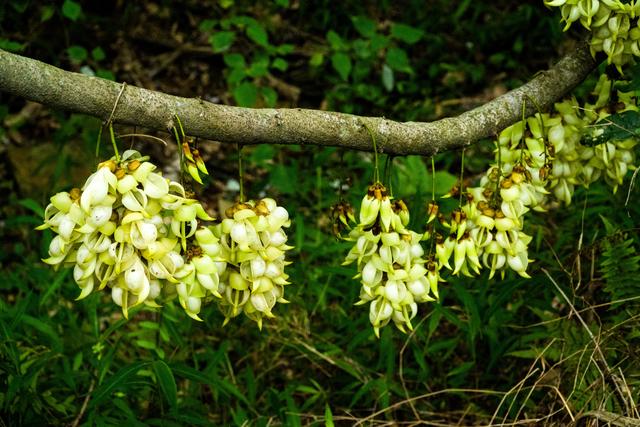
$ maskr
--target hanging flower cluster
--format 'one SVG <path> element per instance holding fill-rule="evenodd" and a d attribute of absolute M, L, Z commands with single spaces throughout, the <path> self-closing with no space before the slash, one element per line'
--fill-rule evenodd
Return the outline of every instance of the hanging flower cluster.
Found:
<path fill-rule="evenodd" d="M 253 202 L 237 203 L 225 212 L 226 218 L 214 228 L 215 234 L 219 237 L 223 255 L 228 264 L 225 272 L 221 277 L 219 290 L 221 295 L 219 306 L 225 317 L 225 324 L 232 318 L 242 313 L 256 322 L 261 329 L 263 317 L 273 317 L 272 311 L 276 302 L 286 303 L 284 296 L 284 286 L 288 284 L 288 277 L 283 268 L 290 263 L 285 260 L 285 252 L 293 248 L 287 245 L 287 235 L 282 228 L 291 226 L 288 211 L 269 197 Z"/>
<path fill-rule="evenodd" d="M 218 299 L 227 319 L 243 311 L 261 326 L 262 315 L 270 316 L 275 300 L 282 300 L 282 287 L 289 277 L 284 273 L 286 244 L 286 236 L 280 227 L 289 225 L 288 213 L 271 199 L 264 199 L 255 204 L 237 205 L 232 217 L 213 227 L 204 227 L 200 222 L 213 220 L 196 199 L 189 197 L 182 185 L 164 178 L 154 165 L 136 151 L 128 150 L 123 155 L 99 164 L 97 171 L 89 177 L 83 187 L 54 195 L 46 209 L 44 224 L 37 229 L 50 228 L 56 235 L 51 242 L 46 264 L 73 267 L 73 276 L 81 291 L 78 299 L 85 298 L 94 290 L 110 289 L 113 301 L 121 307 L 126 318 L 130 308 L 142 304 L 158 307 L 162 301 L 176 297 L 187 314 L 198 321 L 203 301 Z M 251 291 L 246 293 L 233 293 L 237 289 Z"/>
<path fill-rule="evenodd" d="M 590 47 L 593 56 L 598 52 L 603 52 L 607 55 L 609 64 L 613 64 L 620 70 L 623 65 L 632 62 L 634 56 L 640 57 L 640 28 L 638 18 L 640 14 L 640 2 L 636 0 L 625 1 L 619 0 L 544 0 L 545 5 L 553 7 L 560 7 L 563 22 L 566 24 L 564 30 L 568 30 L 574 22 L 579 21 L 582 26 L 591 31 Z"/>
<path fill-rule="evenodd" d="M 82 291 L 78 299 L 84 298 L 95 289 L 100 290 L 108 286 L 115 303 L 121 306 L 126 317 L 129 308 L 142 303 L 153 305 L 168 284 L 189 284 L 191 288 L 200 283 L 187 273 L 196 257 L 185 262 L 183 255 L 190 246 L 198 247 L 198 241 L 193 238 L 198 226 L 198 219 L 212 220 L 195 199 L 188 198 L 182 186 L 163 177 L 150 162 L 136 151 L 128 149 L 118 161 L 114 158 L 100 164 L 96 172 L 89 177 L 83 187 L 54 195 L 46 209 L 44 223 L 39 229 L 51 228 L 56 234 L 49 247 L 49 258 L 44 260 L 47 264 L 74 266 L 73 276 Z M 196 316 L 204 293 L 191 291 L 181 294 L 181 302 L 190 315 Z"/>
<path fill-rule="evenodd" d="M 411 320 L 417 315 L 417 303 L 435 300 L 438 296 L 438 282 L 441 281 L 436 263 L 423 259 L 424 251 L 420 243 L 423 235 L 406 228 L 409 222 L 409 212 L 403 200 L 394 200 L 379 181 L 370 186 L 362 201 L 359 214 L 359 222 L 348 235 L 347 240 L 355 242 L 344 263 L 345 265 L 356 262 L 358 273 L 355 277 L 360 279 L 361 284 L 360 299 L 356 305 L 369 303 L 369 318 L 376 334 L 391 321 L 402 331 L 412 330 Z M 349 209 L 342 209 L 344 219 L 343 223 L 348 225 Z"/>
<path fill-rule="evenodd" d="M 596 103 L 580 108 L 574 98 L 555 104 L 555 112 L 551 114 L 537 114 L 504 130 L 498 137 L 495 163 L 480 182 L 480 187 L 468 189 L 469 202 L 462 207 L 462 217 L 466 218 L 465 228 L 474 241 L 475 250 L 471 249 L 470 265 L 475 266 L 475 252 L 482 260 L 482 264 L 490 270 L 490 277 L 508 267 L 524 277 L 529 277 L 526 271 L 529 261 L 526 249 L 532 238 L 523 231 L 524 216 L 530 209 L 543 211 L 552 204 L 554 198 L 566 205 L 570 204 L 576 185 L 588 186 L 601 177 L 616 191 L 621 184 L 628 170 L 635 168 L 633 147 L 638 143 L 637 138 L 631 137 L 621 141 L 607 141 L 592 147 L 580 144 L 585 135 L 601 134 L 603 120 L 612 114 L 630 110 L 637 111 L 636 100 L 633 96 L 612 89 L 612 82 L 603 74 L 593 93 Z M 441 263 L 446 266 L 445 259 L 452 250 L 446 248 L 460 244 L 459 230 L 455 240 L 451 236 L 440 245 Z M 460 213 L 454 212 L 453 228 L 461 229 Z"/>
<path fill-rule="evenodd" d="M 611 122 L 606 119 L 613 114 L 638 110 L 634 96 L 614 89 L 612 82 L 602 75 L 592 95 L 596 101 L 581 108 L 574 98 L 556 104 L 554 113 L 537 114 L 502 131 L 497 139 L 495 162 L 481 180 L 478 187 L 454 188 L 450 196 L 460 197 L 460 204 L 446 219 L 433 199 L 427 206 L 427 232 L 422 235 L 406 229 L 409 214 L 401 200 L 394 201 L 379 181 L 370 186 L 361 206 L 359 223 L 351 231 L 347 239 L 356 242 L 346 258 L 345 265 L 357 261 L 358 274 L 362 287 L 358 304 L 370 303 L 370 319 L 376 333 L 392 319 L 400 330 L 411 329 L 410 321 L 417 312 L 417 303 L 437 299 L 441 269 L 449 269 L 453 275 L 477 276 L 483 267 L 489 269 L 489 279 L 499 272 L 503 278 L 507 268 L 528 279 L 527 271 L 530 261 L 528 247 L 533 238 L 525 232 L 525 217 L 530 210 L 544 211 L 558 203 L 570 204 L 576 185 L 588 186 L 601 177 L 616 191 L 629 170 L 635 169 L 633 148 L 638 142 L 634 135 L 620 141 L 607 140 L 590 146 L 581 143 L 585 138 L 595 140 Z M 353 210 L 343 203 L 333 208 L 334 231 L 338 236 L 353 221 Z M 431 249 L 426 259 L 420 241 L 428 241 Z"/>

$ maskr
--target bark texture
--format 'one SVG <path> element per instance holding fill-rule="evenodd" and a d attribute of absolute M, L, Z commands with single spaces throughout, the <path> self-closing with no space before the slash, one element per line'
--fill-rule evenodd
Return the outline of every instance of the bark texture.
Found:
<path fill-rule="evenodd" d="M 495 134 L 521 119 L 523 103 L 526 99 L 526 114 L 533 114 L 536 110 L 535 104 L 544 110 L 568 93 L 585 78 L 596 65 L 585 43 L 563 58 L 549 70 L 540 72 L 528 83 L 481 106 L 457 116 L 427 123 L 419 122 L 399 122 L 377 117 L 364 117 L 334 112 L 304 109 L 253 109 L 213 104 L 196 98 L 184 98 L 127 85 L 122 93 L 113 116 L 114 123 L 134 125 L 163 131 L 172 126 L 174 115 L 178 113 L 187 134 L 224 143 L 257 144 L 261 143 L 330 146 L 372 151 L 372 143 L 367 127 L 376 135 L 379 151 L 400 155 L 417 154 L 430 156 L 443 151 L 458 149 Z M 91 115 L 106 120 L 111 114 L 123 84 L 62 70 L 39 61 L 0 50 L 0 90 L 58 109 Z"/>

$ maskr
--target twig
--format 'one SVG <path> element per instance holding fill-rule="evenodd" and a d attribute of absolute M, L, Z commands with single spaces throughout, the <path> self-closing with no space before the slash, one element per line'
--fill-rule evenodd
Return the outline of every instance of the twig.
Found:
<path fill-rule="evenodd" d="M 92 379 L 91 383 L 86 396 L 85 397 L 82 405 L 80 411 L 74 420 L 71 425 L 71 427 L 77 427 L 79 424 L 87 409 L 90 398 L 95 386 L 95 379 Z"/>
<path fill-rule="evenodd" d="M 116 98 L 113 108 L 107 121 L 106 122 L 107 125 L 111 123 L 112 123 L 113 118 L 121 97 L 126 87 L 126 82 L 123 82 L 120 90 Z"/>
<path fill-rule="evenodd" d="M 143 134 L 132 133 L 130 134 L 119 135 L 115 137 L 117 138 L 134 137 L 136 137 L 149 138 L 160 142 L 167 146 L 167 142 L 162 139 L 151 135 Z"/>

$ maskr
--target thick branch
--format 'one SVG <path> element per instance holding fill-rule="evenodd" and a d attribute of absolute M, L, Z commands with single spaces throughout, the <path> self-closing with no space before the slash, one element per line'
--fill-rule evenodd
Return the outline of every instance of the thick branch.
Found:
<path fill-rule="evenodd" d="M 439 152 L 460 148 L 495 134 L 521 118 L 523 102 L 525 98 L 528 115 L 536 111 L 535 104 L 544 110 L 570 91 L 585 78 L 596 65 L 585 44 L 563 58 L 551 69 L 539 73 L 528 83 L 484 105 L 455 117 L 442 119 L 431 123 L 409 122 L 402 123 L 381 118 L 361 117 L 342 113 L 303 109 L 252 109 L 212 104 L 199 99 L 184 98 L 126 85 L 113 118 L 113 122 L 140 126 L 164 131 L 171 125 L 174 114 L 179 114 L 187 134 L 226 143 L 255 144 L 259 143 L 334 146 L 363 150 L 372 150 L 372 143 L 365 124 L 377 135 L 379 149 L 387 153 L 432 155 Z M 59 109 L 91 115 L 106 120 L 110 115 L 122 84 L 62 70 L 42 62 L 0 50 L 0 90 Z"/>

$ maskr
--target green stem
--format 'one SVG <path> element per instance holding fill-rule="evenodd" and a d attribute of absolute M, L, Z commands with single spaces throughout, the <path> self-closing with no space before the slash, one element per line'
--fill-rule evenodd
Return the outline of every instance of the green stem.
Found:
<path fill-rule="evenodd" d="M 493 199 L 494 205 L 497 205 L 499 190 L 500 181 L 502 177 L 502 169 L 501 152 L 501 148 L 500 144 L 499 139 L 497 139 L 496 144 L 497 144 L 498 156 L 498 176 L 496 182 L 496 187 L 495 192 L 492 199 Z"/>
<path fill-rule="evenodd" d="M 245 201 L 244 194 L 244 175 L 242 157 L 242 146 L 239 144 L 237 144 L 238 156 L 238 160 L 239 182 L 239 200 L 241 204 Z"/>
<path fill-rule="evenodd" d="M 465 153 L 465 149 L 463 149 L 462 152 L 461 160 L 460 181 L 460 186 L 459 193 L 460 191 L 459 198 L 459 207 L 463 206 L 462 205 L 463 191 L 463 185 L 464 169 Z"/>
<path fill-rule="evenodd" d="M 175 116 L 178 123 L 182 139 L 183 138 L 184 138 L 186 134 L 185 133 L 182 125 L 178 115 L 176 114 Z"/>
<path fill-rule="evenodd" d="M 102 136 L 103 129 L 103 125 L 102 122 L 99 128 L 99 131 L 96 144 L 95 154 L 96 158 L 99 158 L 100 145 Z"/>
<path fill-rule="evenodd" d="M 432 182 L 432 190 L 431 194 L 432 198 L 431 200 L 435 202 L 435 180 L 436 182 L 435 175 L 435 167 L 434 156 L 432 156 L 431 158 L 431 162 Z"/>
<path fill-rule="evenodd" d="M 365 123 L 363 123 L 363 124 L 365 128 L 368 132 L 371 138 L 373 146 L 374 152 L 374 182 L 378 182 L 380 181 L 379 176 L 378 157 L 378 153 L 375 135 L 373 133 L 369 126 Z"/>
<path fill-rule="evenodd" d="M 387 155 L 385 162 L 384 179 L 384 181 L 387 185 L 389 190 L 389 194 L 392 198 L 393 194 L 393 191 L 391 179 L 391 171 L 393 159 L 393 155 Z"/>
<path fill-rule="evenodd" d="M 115 139 L 115 136 L 112 123 L 109 123 L 109 128 L 111 140 L 113 147 L 115 155 L 116 161 L 118 163 L 120 162 L 120 158 L 118 150 Z"/>

